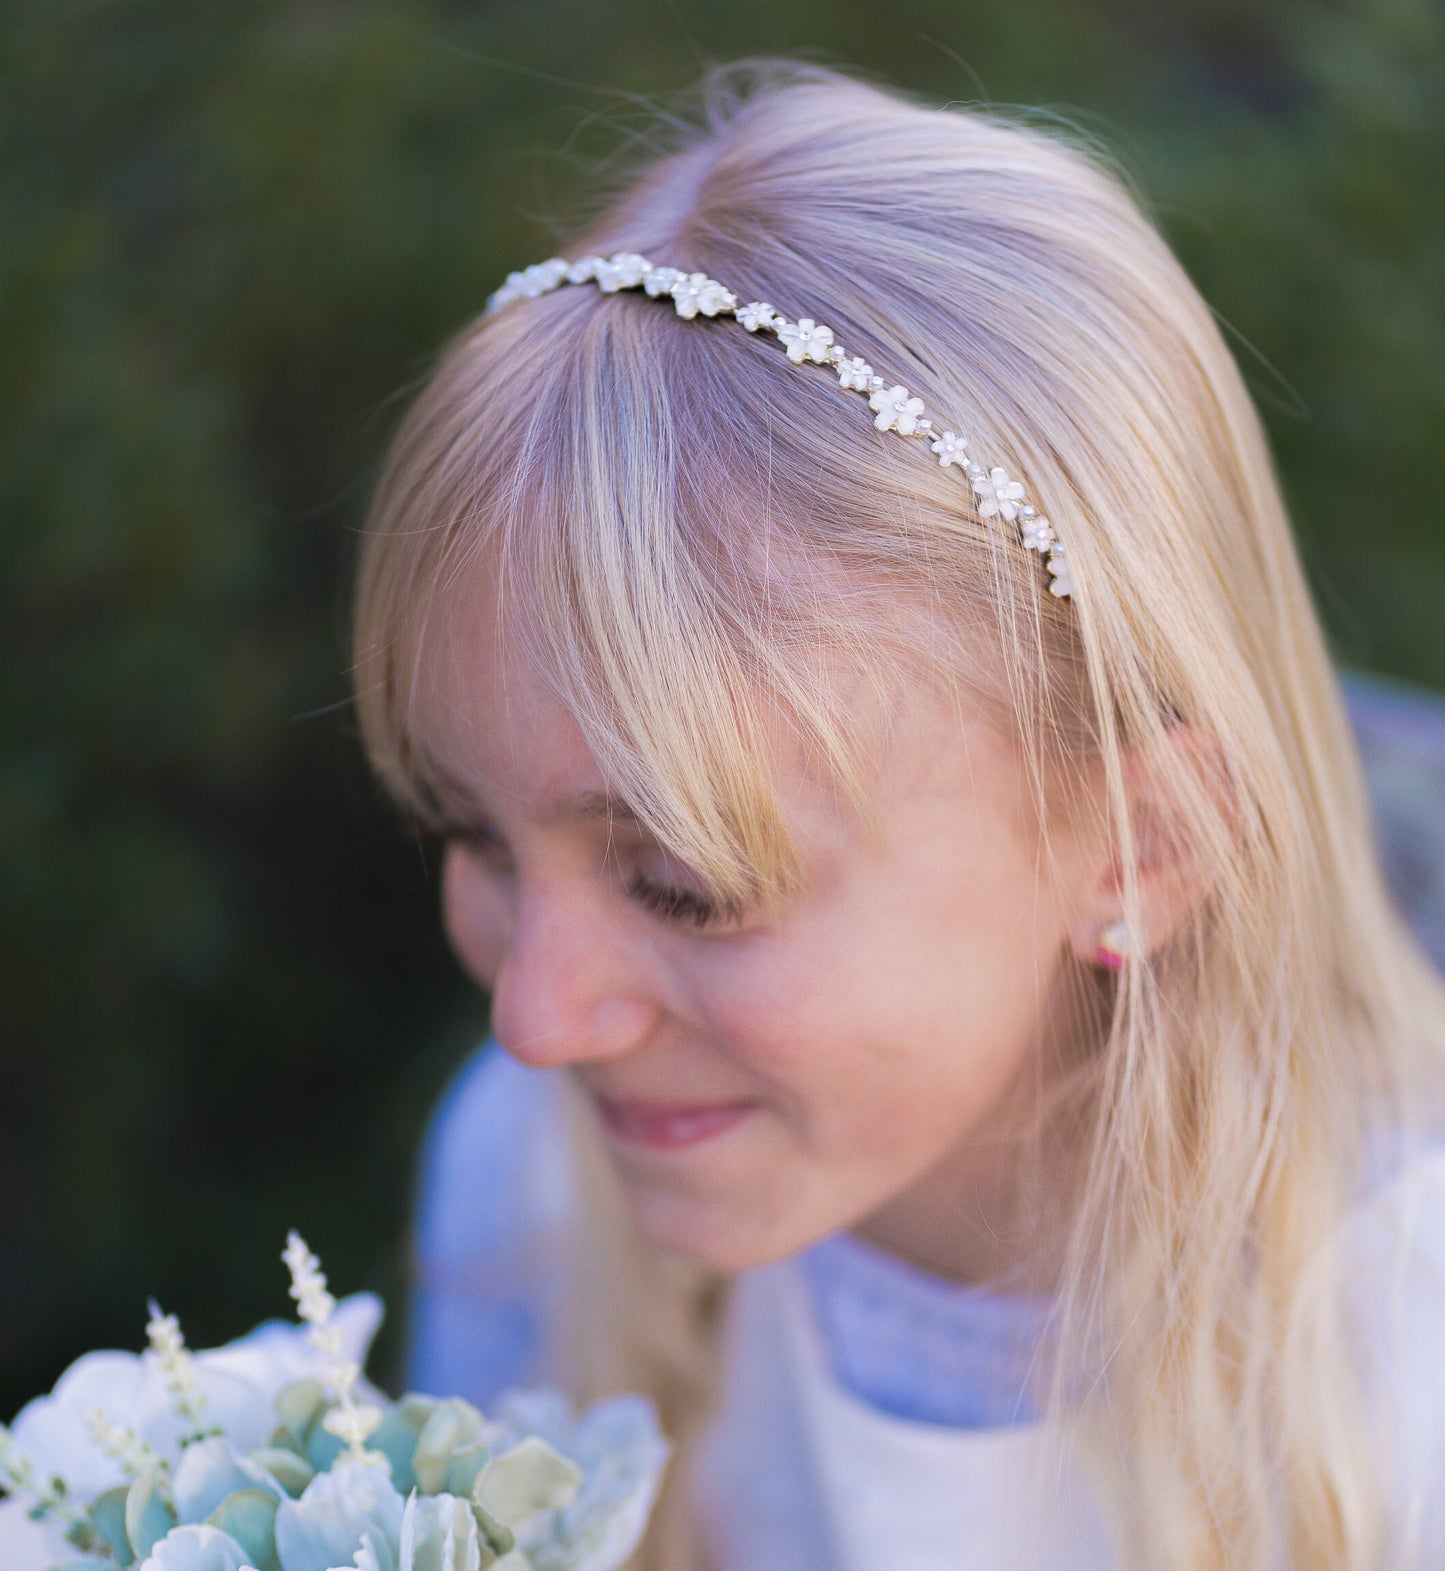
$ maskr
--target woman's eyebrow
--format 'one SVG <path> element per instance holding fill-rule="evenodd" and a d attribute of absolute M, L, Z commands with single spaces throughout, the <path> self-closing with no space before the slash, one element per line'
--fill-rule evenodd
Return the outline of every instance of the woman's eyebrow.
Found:
<path fill-rule="evenodd" d="M 422 783 L 428 795 L 445 810 L 475 813 L 483 810 L 482 805 L 472 791 L 428 749 L 423 745 L 416 749 L 415 778 Z"/>
<path fill-rule="evenodd" d="M 611 822 L 638 822 L 637 814 L 627 803 L 604 792 L 589 791 L 576 796 L 561 796 L 545 804 L 538 815 L 538 821 L 547 824 L 570 821 L 605 820 Z"/>
<path fill-rule="evenodd" d="M 579 793 L 561 793 L 545 800 L 533 816 L 537 823 L 547 826 L 570 822 L 606 821 L 614 823 L 639 823 L 639 817 L 633 808 L 623 800 L 604 791 L 590 790 Z M 423 746 L 418 751 L 423 773 L 435 793 L 458 808 L 488 816 L 486 803 L 456 775 Z"/>

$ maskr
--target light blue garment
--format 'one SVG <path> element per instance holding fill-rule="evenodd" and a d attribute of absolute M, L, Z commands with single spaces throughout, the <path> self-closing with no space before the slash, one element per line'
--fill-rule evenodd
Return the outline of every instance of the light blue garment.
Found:
<path fill-rule="evenodd" d="M 415 1284 L 409 1307 L 407 1373 L 409 1388 L 439 1395 L 464 1395 L 482 1405 L 506 1387 L 539 1383 L 549 1314 L 549 1272 L 536 1270 L 531 1243 L 538 1224 L 526 1192 L 527 1159 L 546 1117 L 546 1078 L 533 1075 L 488 1044 L 465 1062 L 434 1111 L 423 1149 L 415 1227 Z"/>
<path fill-rule="evenodd" d="M 845 1391 L 895 1417 L 965 1429 L 1000 1428 L 1033 1421 L 1039 1416 L 1027 1388 L 1029 1372 L 1052 1305 L 1048 1298 L 965 1287 L 919 1270 L 845 1233 L 813 1246 L 799 1258 L 831 1373 Z"/>
<path fill-rule="evenodd" d="M 557 1311 L 560 1280 L 541 1243 L 566 1206 L 565 1144 L 551 1074 L 527 1070 L 488 1044 L 465 1063 L 435 1112 L 424 1151 L 416 1232 L 417 1279 L 409 1325 L 408 1381 L 414 1389 L 466 1395 L 483 1406 L 502 1388 L 544 1379 L 545 1343 Z M 1024 1391 L 1028 1369 L 1049 1305 L 1048 1299 L 985 1292 L 937 1279 L 847 1235 L 837 1235 L 800 1256 L 816 1321 L 834 1379 L 859 1399 L 895 1417 L 963 1428 L 991 1428 L 1032 1421 L 1036 1415 Z"/>
<path fill-rule="evenodd" d="M 1361 671 L 1341 671 L 1341 682 L 1368 783 L 1373 818 L 1384 872 L 1402 915 L 1436 965 L 1445 971 L 1445 694 Z"/>

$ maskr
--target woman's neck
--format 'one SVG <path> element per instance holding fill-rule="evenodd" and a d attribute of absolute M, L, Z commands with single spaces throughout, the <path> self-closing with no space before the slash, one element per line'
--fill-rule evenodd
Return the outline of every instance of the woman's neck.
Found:
<path fill-rule="evenodd" d="M 1055 1288 L 1067 1230 L 1067 1209 L 1056 1197 L 1073 1192 L 1067 1173 L 1050 1177 L 1030 1176 L 1016 1146 L 992 1143 L 962 1147 L 903 1194 L 851 1229 L 856 1236 L 930 1273 L 963 1284 L 1020 1292 L 1049 1293 Z"/>
<path fill-rule="evenodd" d="M 1057 1285 L 1075 1205 L 1085 1180 L 1090 1076 L 1079 1072 L 1088 1052 L 1059 1053 L 1056 1041 L 1050 1060 L 1057 1068 L 1042 1087 L 1034 1074 L 1025 1074 L 1006 1094 L 984 1133 L 967 1136 L 911 1186 L 850 1230 L 859 1238 L 926 1271 L 963 1284 L 1030 1293 L 1051 1293 Z"/>

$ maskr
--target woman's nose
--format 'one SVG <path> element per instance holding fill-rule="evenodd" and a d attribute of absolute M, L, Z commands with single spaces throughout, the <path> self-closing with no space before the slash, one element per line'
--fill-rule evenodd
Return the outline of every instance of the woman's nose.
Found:
<path fill-rule="evenodd" d="M 590 895 L 571 896 L 564 886 L 552 890 L 518 889 L 512 922 L 493 978 L 491 1024 L 499 1045 L 519 1061 L 534 1068 L 550 1068 L 621 1056 L 646 1044 L 653 1033 L 659 1013 L 634 956 Z"/>

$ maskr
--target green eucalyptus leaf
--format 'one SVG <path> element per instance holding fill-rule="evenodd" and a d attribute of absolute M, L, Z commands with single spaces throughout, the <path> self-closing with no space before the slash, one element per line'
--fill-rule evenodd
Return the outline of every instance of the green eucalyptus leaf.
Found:
<path fill-rule="evenodd" d="M 186 1524 L 204 1522 L 220 1503 L 235 1492 L 257 1487 L 258 1481 L 244 1470 L 237 1455 L 223 1438 L 212 1437 L 197 1442 L 185 1451 L 171 1479 L 171 1497 L 179 1519 Z"/>
<path fill-rule="evenodd" d="M 326 1472 L 346 1448 L 345 1443 L 338 1437 L 325 1429 L 322 1422 L 317 1421 L 312 1428 L 306 1442 L 305 1459 L 317 1473 Z M 328 1404 L 321 1414 L 322 1419 L 335 1404 Z"/>
<path fill-rule="evenodd" d="M 421 1431 L 412 1460 L 417 1486 L 424 1494 L 435 1494 L 444 1489 L 452 1451 L 477 1442 L 484 1421 L 481 1412 L 471 1404 L 459 1398 L 450 1398 L 438 1404 Z"/>
<path fill-rule="evenodd" d="M 290 1432 L 298 1449 L 304 1452 L 312 1430 L 327 1407 L 325 1389 L 321 1382 L 312 1378 L 288 1383 L 275 1396 L 274 1406 L 284 1429 Z"/>
<path fill-rule="evenodd" d="M 495 1556 L 503 1557 L 513 1550 L 516 1544 L 515 1536 L 509 1527 L 495 1518 L 473 1499 L 470 1505 L 482 1539 Z"/>
<path fill-rule="evenodd" d="M 126 1527 L 126 1505 L 128 1486 L 118 1485 L 102 1493 L 89 1508 L 89 1520 L 94 1530 L 106 1543 L 120 1567 L 127 1567 L 134 1563 L 135 1557 Z"/>
<path fill-rule="evenodd" d="M 281 1425 L 273 1431 L 267 1443 L 267 1450 L 287 1450 L 298 1457 L 304 1457 L 304 1447 L 288 1427 Z"/>
<path fill-rule="evenodd" d="M 478 1474 L 473 1489 L 473 1501 L 492 1516 L 509 1525 L 515 1525 L 540 1510 L 562 1508 L 572 1500 L 582 1479 L 582 1472 L 576 1465 L 537 1437 L 529 1437 L 508 1451 L 490 1459 Z"/>
<path fill-rule="evenodd" d="M 491 1457 L 491 1452 L 479 1442 L 454 1449 L 450 1457 L 445 1488 L 447 1493 L 466 1498 L 471 1496 L 479 1473 Z"/>
<path fill-rule="evenodd" d="M 275 1521 L 279 1503 L 273 1495 L 258 1489 L 246 1489 L 231 1494 L 206 1519 L 208 1524 L 226 1532 L 243 1547 L 256 1571 L 282 1571 L 275 1544 Z"/>
<path fill-rule="evenodd" d="M 406 1507 L 383 1466 L 349 1465 L 316 1478 L 299 1501 L 287 1500 L 280 1505 L 276 1519 L 276 1546 L 286 1571 L 321 1571 L 350 1564 L 364 1535 L 372 1539 L 375 1557 L 384 1571 L 393 1571 L 391 1552 L 399 1542 Z"/>
<path fill-rule="evenodd" d="M 288 1446 L 266 1446 L 249 1453 L 250 1460 L 266 1470 L 292 1498 L 299 1498 L 315 1474 L 315 1470 L 298 1452 Z"/>
<path fill-rule="evenodd" d="M 420 1437 L 432 1415 L 440 1404 L 435 1398 L 409 1393 L 389 1408 L 381 1426 L 368 1443 L 368 1447 L 385 1455 L 391 1465 L 393 1482 L 404 1496 L 417 1484 L 413 1466 L 413 1460 Z M 469 1488 L 460 1493 L 469 1493 Z"/>
<path fill-rule="evenodd" d="M 177 1515 L 164 1498 L 162 1478 L 153 1471 L 142 1475 L 131 1484 L 127 1492 L 124 1516 L 126 1532 L 135 1557 L 143 1561 L 151 1552 L 155 1544 L 177 1525 Z"/>
<path fill-rule="evenodd" d="M 404 1571 L 482 1571 L 495 1565 L 498 1557 L 489 1544 L 468 1500 L 449 1495 L 425 1496 L 413 1494 L 406 1507 L 400 1541 L 400 1559 Z"/>

